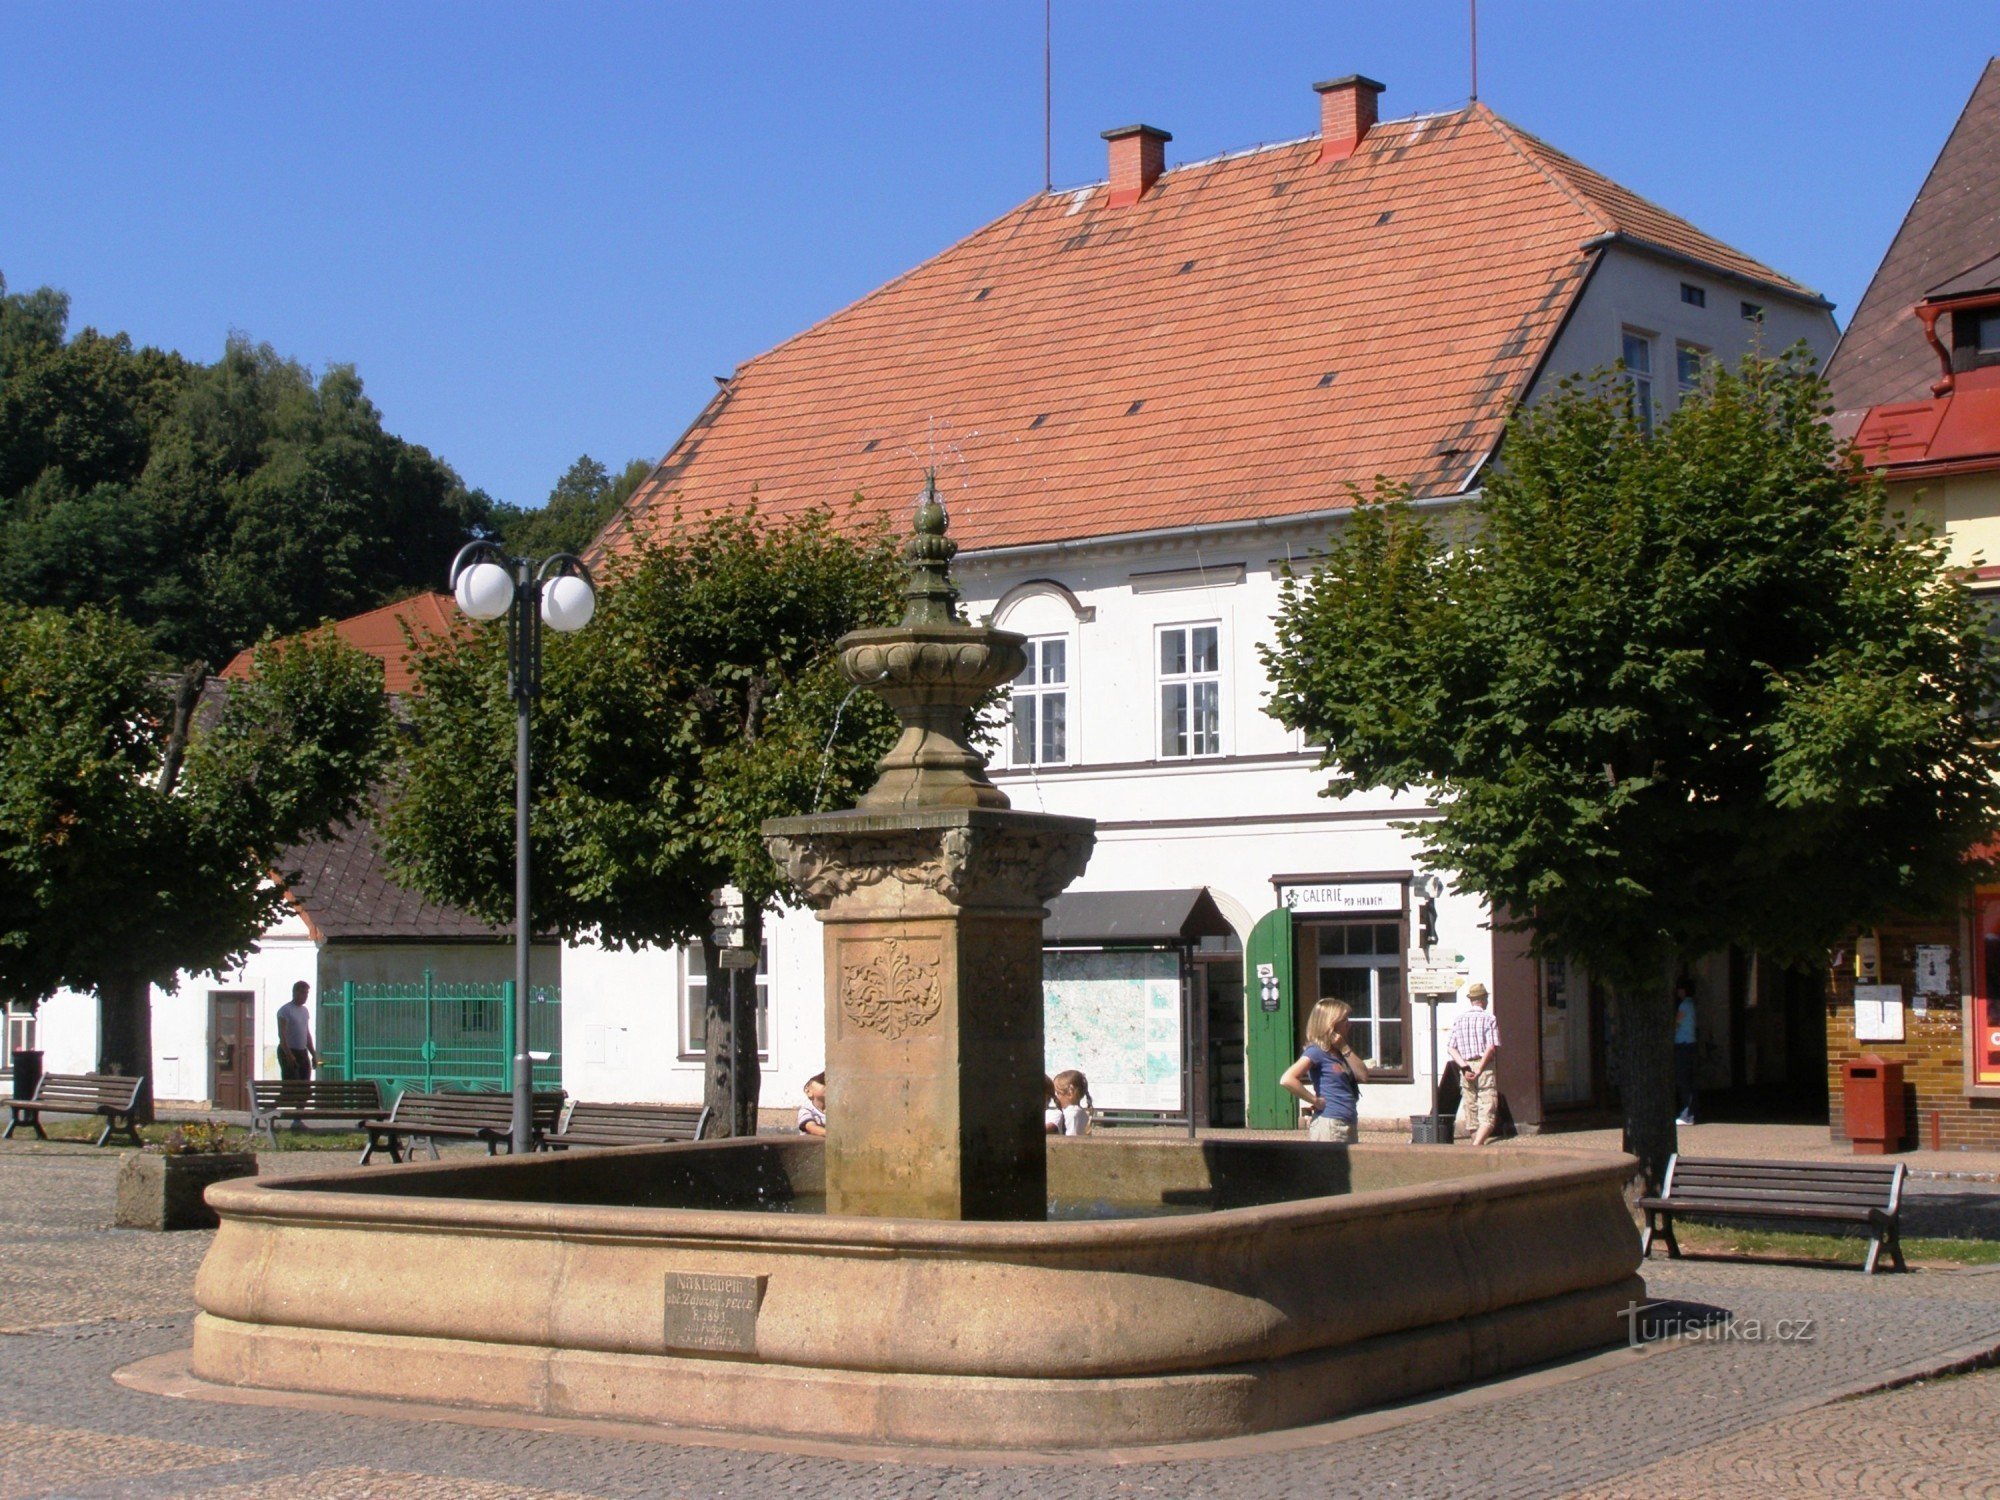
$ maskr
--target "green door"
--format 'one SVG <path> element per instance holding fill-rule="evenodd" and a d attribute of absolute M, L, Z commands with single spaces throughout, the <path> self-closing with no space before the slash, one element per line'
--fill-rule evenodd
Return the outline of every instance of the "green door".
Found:
<path fill-rule="evenodd" d="M 1246 949 L 1245 985 L 1247 1017 L 1246 1048 L 1246 1123 L 1250 1128 L 1273 1129 L 1296 1128 L 1297 1114 L 1295 1099 L 1279 1087 L 1278 1079 L 1296 1058 L 1294 1008 L 1293 933 L 1290 912 L 1282 907 L 1267 914 L 1253 927 Z M 1267 964 L 1276 983 L 1275 1010 L 1270 1006 L 1265 970 Z"/>

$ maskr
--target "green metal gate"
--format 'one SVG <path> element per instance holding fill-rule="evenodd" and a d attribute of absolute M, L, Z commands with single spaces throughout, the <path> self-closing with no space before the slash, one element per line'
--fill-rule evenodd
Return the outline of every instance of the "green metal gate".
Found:
<path fill-rule="evenodd" d="M 513 982 L 440 984 L 427 968 L 420 983 L 344 983 L 338 996 L 324 996 L 319 1020 L 320 1076 L 336 1079 L 375 1079 L 388 1100 L 393 1100 L 403 1089 L 505 1092 L 511 1087 L 515 986 Z M 561 1007 L 559 986 L 537 986 L 530 992 L 530 1051 L 547 1056 L 533 1064 L 534 1087 L 541 1091 L 561 1088 Z"/>

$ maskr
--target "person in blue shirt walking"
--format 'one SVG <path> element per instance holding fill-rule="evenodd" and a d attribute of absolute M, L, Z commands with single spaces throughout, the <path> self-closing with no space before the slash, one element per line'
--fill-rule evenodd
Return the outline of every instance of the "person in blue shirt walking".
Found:
<path fill-rule="evenodd" d="M 1320 1000 L 1308 1019 L 1307 1042 L 1300 1058 L 1280 1077 L 1281 1086 L 1313 1108 L 1308 1130 L 1310 1140 L 1352 1144 L 1358 1139 L 1358 1088 L 1368 1077 L 1366 1065 L 1348 1044 L 1349 1005 L 1336 1000 Z"/>
<path fill-rule="evenodd" d="M 1697 1046 L 1697 1006 L 1692 987 L 1688 981 L 1682 980 L 1676 983 L 1676 1009 L 1674 1033 L 1674 1052 L 1676 1083 L 1681 1108 L 1676 1123 L 1689 1126 L 1695 1123 Z"/>

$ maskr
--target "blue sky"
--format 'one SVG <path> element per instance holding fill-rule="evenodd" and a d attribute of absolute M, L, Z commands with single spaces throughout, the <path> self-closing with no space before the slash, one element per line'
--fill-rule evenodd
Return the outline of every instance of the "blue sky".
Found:
<path fill-rule="evenodd" d="M 608 3 L 118 3 L 0 0 L 0 266 L 12 291 L 49 283 L 71 292 L 74 319 L 211 359 L 232 327 L 309 363 L 354 362 L 392 429 L 431 448 L 496 497 L 533 505 L 574 457 L 658 457 L 732 367 L 1023 201 L 1042 186 L 1042 0 L 865 0 Z M 1985 3 L 1575 3 L 1487 0 L 1481 12 L 1480 96 L 1501 114 L 1835 299 L 1844 322 L 2000 35 L 2000 7 Z M 1359 71 L 1386 82 L 1385 116 L 1455 107 L 1468 96 L 1466 1 L 1055 0 L 1054 177 L 1059 186 L 1103 177 L 1102 128 L 1142 120 L 1174 132 L 1170 163 L 1310 133 L 1317 125 L 1313 80 Z"/>

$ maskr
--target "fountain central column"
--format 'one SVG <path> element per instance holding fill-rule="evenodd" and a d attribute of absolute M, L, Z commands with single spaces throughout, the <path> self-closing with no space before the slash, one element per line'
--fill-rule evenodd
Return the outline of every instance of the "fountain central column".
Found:
<path fill-rule="evenodd" d="M 764 840 L 824 926 L 828 1119 L 825 1174 L 829 1214 L 943 1219 L 1041 1219 L 1047 1212 L 1041 955 L 1045 903 L 1080 875 L 1095 842 L 1092 820 L 1013 811 L 966 740 L 970 711 L 994 688 L 1015 678 L 1026 661 L 1022 636 L 967 624 L 957 614 L 947 566 L 955 550 L 933 481 L 919 500 L 914 536 L 904 550 L 912 572 L 902 625 L 850 633 L 840 642 L 843 674 L 887 699 L 902 721 L 902 736 L 878 767 L 878 781 L 853 810 L 766 822 Z"/>

